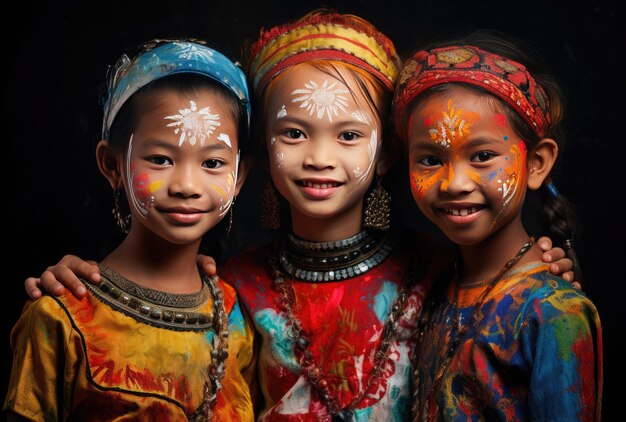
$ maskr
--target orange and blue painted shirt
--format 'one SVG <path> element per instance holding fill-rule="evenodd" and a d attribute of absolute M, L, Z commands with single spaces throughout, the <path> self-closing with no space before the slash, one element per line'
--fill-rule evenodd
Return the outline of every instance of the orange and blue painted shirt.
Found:
<path fill-rule="evenodd" d="M 453 421 L 496 420 L 516 421 L 529 420 L 592 421 L 600 419 L 602 384 L 602 343 L 601 324 L 596 308 L 586 295 L 547 271 L 547 265 L 535 263 L 522 267 L 500 282 L 488 295 L 478 314 L 477 323 L 462 336 L 445 370 L 433 387 L 433 380 L 445 359 L 451 341 L 456 339 L 457 328 L 454 324 L 457 308 L 454 302 L 454 285 L 448 292 L 447 299 L 434 308 L 430 325 L 426 332 L 417 367 L 422 404 L 421 409 L 427 420 L 449 420 Z M 461 324 L 470 320 L 475 303 L 486 287 L 459 288 L 458 313 Z"/>
<path fill-rule="evenodd" d="M 119 420 L 162 421 L 185 420 L 202 404 L 204 383 L 209 379 L 207 370 L 211 360 L 213 331 L 178 331 L 146 324 L 112 308 L 98 299 L 91 291 L 82 299 L 77 299 L 67 291 L 59 297 L 45 296 L 38 300 L 26 303 L 20 318 L 11 333 L 11 346 L 13 350 L 13 366 L 4 408 L 33 420 Z M 243 314 L 233 288 L 219 280 L 218 285 L 222 290 L 229 323 L 228 356 L 225 362 L 225 375 L 213 410 L 214 420 L 254 421 L 252 405 L 248 383 L 254 373 L 253 331 Z M 213 304 L 210 297 L 189 311 L 213 314 Z"/>
<path fill-rule="evenodd" d="M 326 375 L 329 389 L 342 409 L 356 398 L 353 421 L 406 421 L 410 415 L 410 389 L 416 322 L 429 283 L 418 283 L 410 292 L 404 314 L 392 339 L 389 354 L 382 367 L 382 377 L 369 379 L 375 360 L 375 354 L 382 338 L 382 328 L 393 304 L 405 280 L 410 261 L 408 254 L 393 253 L 381 263 L 363 274 L 342 281 L 326 282 L 311 282 L 292 280 L 295 296 L 294 312 L 311 342 L 309 348 L 315 361 Z M 236 288 L 240 299 L 253 319 L 261 343 L 258 361 L 258 375 L 264 401 L 264 405 L 257 417 L 259 421 L 330 421 L 331 417 L 318 393 L 302 372 L 295 338 L 290 335 L 288 319 L 279 306 L 279 294 L 273 287 L 272 272 L 268 264 L 269 248 L 258 247 L 232 258 L 219 268 L 222 277 Z M 360 393 L 365 390 L 363 398 L 359 400 Z"/>

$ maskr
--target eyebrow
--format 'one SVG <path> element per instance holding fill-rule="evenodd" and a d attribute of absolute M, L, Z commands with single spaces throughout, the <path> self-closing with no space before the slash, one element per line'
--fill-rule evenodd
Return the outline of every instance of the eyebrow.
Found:
<path fill-rule="evenodd" d="M 148 146 L 152 146 L 159 147 L 170 150 L 174 150 L 180 147 L 180 145 L 174 145 L 170 142 L 159 139 L 150 138 L 143 141 Z M 206 144 L 201 146 L 201 150 L 226 150 L 232 149 L 223 142 L 216 139 L 215 141 L 210 141 L 210 144 Z"/>

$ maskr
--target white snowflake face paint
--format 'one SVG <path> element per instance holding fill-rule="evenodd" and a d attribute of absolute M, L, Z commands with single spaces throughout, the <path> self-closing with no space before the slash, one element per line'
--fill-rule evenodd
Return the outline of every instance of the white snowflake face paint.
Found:
<path fill-rule="evenodd" d="M 203 146 L 205 138 L 210 136 L 220 124 L 220 114 L 211 114 L 209 106 L 203 108 L 198 110 L 195 102 L 190 100 L 190 107 L 178 110 L 179 114 L 164 117 L 175 122 L 167 124 L 168 127 L 175 127 L 174 134 L 180 134 L 179 143 L 180 147 L 185 141 L 194 146 L 198 139 Z"/>
<path fill-rule="evenodd" d="M 409 157 L 412 193 L 417 204 L 424 214 L 441 228 L 453 242 L 465 245 L 483 241 L 495 231 L 520 218 L 527 180 L 526 149 L 525 143 L 516 135 L 503 114 L 495 110 L 490 102 L 483 99 L 473 91 L 460 87 L 454 87 L 444 92 L 435 94 L 418 104 L 409 121 Z M 450 206 L 441 211 L 441 204 L 456 204 L 464 206 Z"/>
<path fill-rule="evenodd" d="M 279 191 L 290 204 L 293 221 L 311 218 L 315 220 L 312 224 L 341 216 L 352 215 L 356 222 L 360 222 L 363 199 L 373 177 L 379 148 L 380 119 L 375 115 L 374 108 L 358 85 L 357 81 L 346 78 L 347 84 L 322 70 L 303 64 L 289 68 L 280 74 L 268 95 L 267 110 L 263 113 L 272 180 Z M 273 118 L 280 114 L 280 118 Z"/>
<path fill-rule="evenodd" d="M 232 204 L 236 191 L 239 156 L 238 152 L 237 123 L 232 119 L 220 119 L 220 116 L 231 116 L 230 104 L 223 98 L 207 91 L 201 91 L 194 95 L 191 100 L 172 91 L 163 91 L 145 99 L 155 106 L 147 108 L 129 142 L 125 159 L 125 184 L 131 206 L 133 222 L 130 235 L 136 230 L 148 230 L 173 243 L 199 242 L 202 236 L 222 219 Z M 219 133 L 213 132 L 217 127 L 221 128 Z"/>

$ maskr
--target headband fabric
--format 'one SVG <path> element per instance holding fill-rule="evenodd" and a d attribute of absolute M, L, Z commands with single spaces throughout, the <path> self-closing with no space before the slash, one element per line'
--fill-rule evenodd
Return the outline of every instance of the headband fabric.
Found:
<path fill-rule="evenodd" d="M 399 72 L 400 60 L 390 39 L 365 20 L 351 15 L 330 13 L 326 14 L 311 14 L 293 23 L 274 27 L 267 30 L 262 29 L 258 40 L 252 45 L 251 52 L 253 58 L 250 68 L 255 90 L 260 93 L 270 80 L 284 70 L 297 64 L 314 60 L 340 60 L 364 69 L 373 75 L 392 91 Z"/>
<path fill-rule="evenodd" d="M 102 134 L 102 139 L 108 139 L 110 129 L 117 114 L 126 101 L 141 88 L 154 81 L 173 74 L 197 74 L 206 76 L 224 86 L 238 98 L 246 115 L 248 127 L 251 113 L 248 89 L 244 73 L 235 63 L 219 52 L 197 42 L 181 41 L 167 41 L 163 44 L 158 45 L 162 41 L 154 40 L 157 46 L 143 51 L 131 60 L 126 54 L 119 58 L 110 75 L 107 88 L 107 96 L 105 101 Z"/>
<path fill-rule="evenodd" d="M 407 128 L 407 109 L 420 94 L 434 86 L 453 82 L 466 83 L 483 88 L 507 103 L 530 125 L 538 136 L 543 137 L 551 121 L 547 96 L 543 88 L 539 86 L 523 65 L 517 62 L 470 45 L 462 45 L 417 51 L 404 65 L 397 84 L 393 107 L 394 120 L 398 135 L 405 139 Z"/>

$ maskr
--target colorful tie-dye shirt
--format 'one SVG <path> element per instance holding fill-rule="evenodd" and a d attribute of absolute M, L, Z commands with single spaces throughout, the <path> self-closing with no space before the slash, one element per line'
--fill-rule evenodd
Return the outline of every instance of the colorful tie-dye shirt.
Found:
<path fill-rule="evenodd" d="M 439 382 L 439 388 L 432 388 L 434 374 L 444 361 L 450 339 L 456 339 L 454 292 L 454 285 L 448 291 L 447 300 L 434 309 L 430 327 L 425 333 L 425 339 L 417 366 L 419 373 L 419 390 L 426 395 L 424 420 L 440 420 L 469 421 L 479 420 L 588 421 L 599 420 L 602 383 L 602 344 L 600 320 L 595 306 L 583 293 L 547 271 L 547 265 L 535 263 L 524 266 L 502 279 L 485 300 L 478 318 L 478 323 L 463 336 Z M 460 323 L 468 322 L 474 305 L 486 286 L 460 289 L 458 298 Z"/>
<path fill-rule="evenodd" d="M 38 300 L 27 302 L 20 317 L 11 334 L 11 346 L 13 350 L 13 366 L 4 408 L 33 420 L 121 420 L 164 421 L 185 420 L 202 404 L 204 383 L 208 380 L 207 369 L 211 361 L 213 331 L 180 331 L 146 324 L 111 308 L 90 292 L 80 301 L 67 291 L 59 297 L 45 296 Z M 248 382 L 253 374 L 253 330 L 243 315 L 233 288 L 219 280 L 218 285 L 222 290 L 229 321 L 228 354 L 222 388 L 218 393 L 218 401 L 213 409 L 214 421 L 250 421 L 254 419 Z M 213 315 L 213 303 L 210 294 L 196 306 L 185 310 Z"/>
<path fill-rule="evenodd" d="M 330 389 L 343 409 L 365 387 L 374 364 L 375 353 L 380 342 L 382 327 L 404 281 L 410 260 L 407 256 L 394 252 L 379 265 L 359 276 L 341 281 L 316 283 L 292 280 L 295 292 L 294 312 L 311 341 L 309 348 L 318 364 L 328 376 Z M 253 319 L 261 343 L 259 356 L 258 373 L 264 404 L 257 418 L 262 421 L 330 421 L 330 416 L 318 393 L 302 374 L 295 347 L 295 339 L 288 334 L 287 319 L 278 306 L 278 293 L 274 290 L 268 261 L 269 247 L 252 249 L 232 258 L 219 268 L 223 278 L 235 287 L 241 300 Z M 411 365 L 417 318 L 428 283 L 422 282 L 411 289 L 407 306 L 383 368 L 383 376 L 370 385 L 363 399 L 356 405 L 353 420 L 364 421 L 406 421 L 410 414 L 410 399 Z"/>

